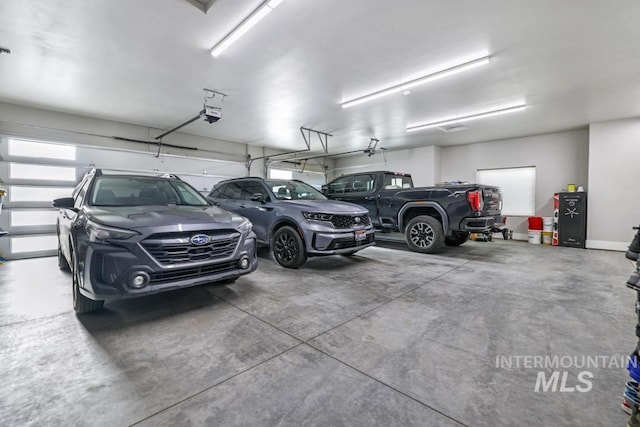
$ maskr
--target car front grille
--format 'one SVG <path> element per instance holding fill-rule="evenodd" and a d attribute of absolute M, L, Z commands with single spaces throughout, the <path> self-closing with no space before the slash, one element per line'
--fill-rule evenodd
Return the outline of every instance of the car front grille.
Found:
<path fill-rule="evenodd" d="M 142 245 L 149 254 L 160 263 L 166 265 L 171 265 L 214 260 L 224 258 L 232 255 L 236 248 L 240 239 L 240 234 L 234 230 L 213 231 L 194 232 L 166 233 L 153 235 L 141 242 Z M 191 243 L 191 237 L 199 234 L 203 234 L 208 236 L 210 240 L 207 244 L 201 245 L 196 245 Z"/>
<path fill-rule="evenodd" d="M 368 235 L 366 239 L 359 241 L 355 241 L 354 238 L 342 238 L 334 239 L 331 243 L 327 248 L 327 250 L 335 250 L 339 249 L 352 248 L 369 244 L 374 242 L 374 233 Z"/>
<path fill-rule="evenodd" d="M 177 281 L 193 278 L 198 278 L 204 276 L 233 270 L 238 268 L 236 261 L 222 263 L 192 268 L 181 269 L 163 272 L 151 273 L 150 276 L 150 283 L 151 285 Z"/>
<path fill-rule="evenodd" d="M 369 216 L 365 214 L 366 215 L 333 215 L 331 222 L 335 228 L 340 229 L 345 229 L 352 228 L 357 225 L 362 225 L 367 226 L 370 224 L 370 220 Z"/>

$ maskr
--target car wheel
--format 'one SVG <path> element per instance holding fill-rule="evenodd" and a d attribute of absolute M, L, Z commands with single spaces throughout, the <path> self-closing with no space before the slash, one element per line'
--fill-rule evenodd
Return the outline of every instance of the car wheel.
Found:
<path fill-rule="evenodd" d="M 104 304 L 104 300 L 93 300 L 82 295 L 79 289 L 79 270 L 73 248 L 71 248 L 72 267 L 72 279 L 73 301 L 73 307 L 76 313 L 81 314 L 87 313 L 99 310 Z"/>
<path fill-rule="evenodd" d="M 286 268 L 297 268 L 306 262 L 307 258 L 303 241 L 301 237 L 295 229 L 289 226 L 283 226 L 275 232 L 273 239 L 272 251 L 277 262 L 282 266 Z"/>
<path fill-rule="evenodd" d="M 444 233 L 442 225 L 438 220 L 430 216 L 423 215 L 415 217 L 408 223 L 405 234 L 409 248 L 413 251 L 424 253 L 433 253 L 440 249 L 444 243 Z"/>
<path fill-rule="evenodd" d="M 446 245 L 451 246 L 458 246 L 466 242 L 467 241 L 469 237 L 469 233 L 465 232 L 453 232 L 451 236 L 447 236 L 444 241 Z"/>
<path fill-rule="evenodd" d="M 58 250 L 57 254 L 58 260 L 58 265 L 59 269 L 66 272 L 70 271 L 70 266 L 63 253 L 62 252 L 60 243 L 58 240 Z"/>

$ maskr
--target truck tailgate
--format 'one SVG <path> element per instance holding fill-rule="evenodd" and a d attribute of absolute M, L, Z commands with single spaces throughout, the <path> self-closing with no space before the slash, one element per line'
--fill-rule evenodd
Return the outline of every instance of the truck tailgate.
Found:
<path fill-rule="evenodd" d="M 501 211 L 502 203 L 502 196 L 500 191 L 498 187 L 494 187 L 490 186 L 481 185 L 478 187 L 482 190 L 484 206 L 482 211 L 482 215 L 500 215 Z"/>

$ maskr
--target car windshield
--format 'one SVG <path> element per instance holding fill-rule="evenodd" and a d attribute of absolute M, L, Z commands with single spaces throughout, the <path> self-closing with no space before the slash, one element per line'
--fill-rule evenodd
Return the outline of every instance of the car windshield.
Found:
<path fill-rule="evenodd" d="M 206 199 L 192 187 L 185 182 L 163 178 L 148 177 L 100 176 L 95 181 L 90 199 L 91 206 L 135 206 L 158 205 L 176 205 L 205 206 L 209 205 Z"/>
<path fill-rule="evenodd" d="M 275 180 L 266 180 L 267 184 L 277 199 L 282 200 L 326 200 L 326 197 L 316 189 L 309 185 L 299 181 Z"/>

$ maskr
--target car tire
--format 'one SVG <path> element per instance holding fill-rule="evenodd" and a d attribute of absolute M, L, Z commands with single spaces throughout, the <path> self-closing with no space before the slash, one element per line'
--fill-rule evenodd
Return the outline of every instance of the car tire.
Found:
<path fill-rule="evenodd" d="M 461 245 L 467 241 L 469 237 L 469 233 L 465 232 L 453 232 L 451 236 L 447 236 L 444 241 L 446 245 L 451 246 L 457 246 Z"/>
<path fill-rule="evenodd" d="M 294 269 L 299 267 L 305 263 L 307 259 L 304 243 L 301 237 L 293 227 L 289 226 L 283 226 L 277 230 L 274 234 L 272 245 L 272 252 L 277 263 L 286 268 L 290 268 Z"/>
<path fill-rule="evenodd" d="M 412 251 L 424 253 L 433 253 L 439 250 L 444 245 L 444 233 L 442 225 L 437 219 L 427 215 L 423 215 L 412 218 L 407 225 L 405 232 L 406 240 L 409 247 Z"/>
<path fill-rule="evenodd" d="M 79 289 L 79 280 L 78 278 L 79 270 L 73 248 L 71 246 L 72 270 L 72 281 L 73 303 L 74 311 L 78 314 L 83 314 L 96 311 L 102 308 L 104 304 L 104 300 L 93 300 L 82 295 Z"/>
<path fill-rule="evenodd" d="M 58 266 L 61 271 L 69 272 L 71 269 L 69 263 L 62 252 L 60 243 L 58 240 L 58 250 L 57 254 L 58 260 Z"/>

